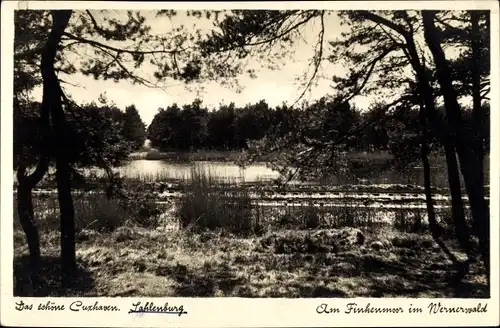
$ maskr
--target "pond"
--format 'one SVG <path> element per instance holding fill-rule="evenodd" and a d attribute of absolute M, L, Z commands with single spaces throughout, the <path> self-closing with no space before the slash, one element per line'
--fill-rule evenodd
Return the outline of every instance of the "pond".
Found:
<path fill-rule="evenodd" d="M 117 169 L 123 177 L 132 178 L 137 178 L 147 181 L 163 181 L 175 179 L 189 179 L 193 169 L 201 170 L 219 178 L 228 178 L 238 182 L 249 182 L 270 181 L 279 177 L 279 173 L 266 166 L 264 163 L 249 165 L 244 168 L 232 163 L 208 161 L 197 161 L 189 163 L 173 163 L 160 160 L 132 160 Z M 354 172 L 355 176 L 345 177 L 333 177 L 328 180 L 332 184 L 408 184 L 423 185 L 423 171 L 421 167 L 415 167 L 404 171 L 394 169 L 378 170 L 360 170 Z M 447 187 L 447 182 L 446 169 L 439 167 L 433 167 L 431 179 L 434 186 L 439 187 Z"/>
<path fill-rule="evenodd" d="M 133 160 L 117 169 L 124 177 L 137 178 L 166 180 L 164 179 L 189 179 L 193 169 L 200 170 L 210 174 L 218 178 L 226 178 L 233 179 L 237 181 L 244 181 L 248 182 L 265 181 L 275 179 L 279 177 L 279 173 L 269 168 L 264 164 L 257 164 L 242 168 L 235 164 L 223 162 L 205 161 L 197 161 L 189 163 L 171 163 L 161 160 Z"/>

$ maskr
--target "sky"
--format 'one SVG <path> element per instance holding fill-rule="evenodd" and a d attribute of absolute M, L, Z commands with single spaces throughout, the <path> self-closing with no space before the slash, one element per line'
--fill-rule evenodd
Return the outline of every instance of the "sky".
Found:
<path fill-rule="evenodd" d="M 262 67 L 258 72 L 255 79 L 244 76 L 239 79 L 242 90 L 239 94 L 236 89 L 222 86 L 215 83 L 203 83 L 203 90 L 199 92 L 187 90 L 182 82 L 176 81 L 168 81 L 166 88 L 159 89 L 138 85 L 134 85 L 126 81 L 119 82 L 96 80 L 78 73 L 71 76 L 70 81 L 72 85 L 63 84 L 63 88 L 79 103 L 95 100 L 104 92 L 108 100 L 113 102 L 122 109 L 129 105 L 134 104 L 137 108 L 144 122 L 149 125 L 160 107 L 166 107 L 174 103 L 181 105 L 191 103 L 195 98 L 199 97 L 208 108 L 216 108 L 220 103 L 228 104 L 232 102 L 241 106 L 250 103 L 255 103 L 262 99 L 272 106 L 276 106 L 284 103 L 293 104 L 305 89 L 296 81 L 296 77 L 301 76 L 307 72 L 319 31 L 319 22 L 308 24 L 302 35 L 302 39 L 296 44 L 295 54 L 291 59 L 283 61 L 283 68 L 273 71 Z M 195 22 L 196 26 L 204 31 L 212 30 L 212 22 L 205 20 L 194 20 L 188 17 L 182 12 L 170 20 L 164 17 L 156 19 L 154 11 L 142 11 L 152 28 L 151 33 L 158 34 L 182 24 L 187 27 L 191 26 Z M 317 86 L 312 87 L 311 91 L 305 94 L 302 99 L 311 101 L 332 93 L 331 82 L 327 79 L 320 79 Z M 325 41 L 333 40 L 338 37 L 341 30 L 338 19 L 335 15 L 330 15 L 325 21 Z M 103 15 L 110 17 L 123 17 L 124 11 L 111 10 L 105 13 L 93 12 L 97 20 L 102 19 Z M 358 97 L 355 104 L 362 108 L 368 106 L 368 100 Z M 341 67 L 331 66 L 327 68 L 336 72 L 328 72 L 329 77 L 345 69 Z M 41 89 L 35 91 L 35 96 L 41 99 Z M 148 70 L 146 62 L 143 70 Z"/>
<path fill-rule="evenodd" d="M 191 89 L 187 89 L 182 81 L 167 80 L 163 88 L 153 88 L 124 81 L 116 83 L 111 80 L 96 80 L 78 73 L 62 79 L 69 82 L 62 85 L 66 93 L 70 94 L 79 104 L 96 100 L 104 93 L 107 99 L 123 110 L 130 105 L 135 105 L 144 122 L 149 125 L 160 108 L 165 108 L 175 103 L 182 105 L 192 103 L 195 98 L 200 98 L 209 109 L 217 108 L 221 104 L 228 104 L 234 102 L 238 107 L 264 100 L 273 107 L 286 103 L 290 105 L 296 102 L 304 90 L 304 86 L 297 82 L 297 77 L 303 76 L 311 67 L 310 63 L 318 37 L 320 26 L 318 19 L 305 25 L 300 38 L 295 42 L 293 58 L 283 60 L 281 69 L 271 70 L 264 68 L 255 61 L 251 64 L 253 68 L 257 68 L 257 77 L 253 79 L 243 75 L 238 79 L 242 88 L 240 93 L 234 88 L 226 87 L 214 82 L 195 83 Z M 141 14 L 146 17 L 147 24 L 151 26 L 151 34 L 160 35 L 182 25 L 189 29 L 200 28 L 202 32 L 208 33 L 214 27 L 211 20 L 187 17 L 185 11 L 180 10 L 174 18 L 156 17 L 156 10 L 142 10 Z M 331 77 L 346 74 L 348 69 L 338 64 L 333 64 L 323 61 L 323 70 L 319 73 L 325 77 L 320 79 L 301 100 L 306 101 L 313 101 L 336 92 L 331 85 Z M 324 38 L 325 56 L 335 50 L 330 47 L 328 42 L 339 38 L 347 28 L 341 24 L 334 10 L 325 19 L 325 33 Z M 123 19 L 127 15 L 125 10 L 91 10 L 98 23 L 105 18 Z M 356 96 L 353 100 L 354 105 L 361 110 L 367 110 L 375 99 L 371 97 Z M 143 76 L 152 76 L 152 68 L 147 57 L 141 69 Z M 69 62 L 78 62 L 87 50 L 83 49 L 77 53 L 67 57 Z M 123 49 L 131 45 L 126 41 L 110 44 Z M 81 12 L 74 11 L 70 24 L 78 20 Z M 41 87 L 33 93 L 36 98 L 41 99 Z M 378 99 L 385 96 L 384 90 L 379 90 Z M 412 74 L 408 66 L 405 74 Z"/>

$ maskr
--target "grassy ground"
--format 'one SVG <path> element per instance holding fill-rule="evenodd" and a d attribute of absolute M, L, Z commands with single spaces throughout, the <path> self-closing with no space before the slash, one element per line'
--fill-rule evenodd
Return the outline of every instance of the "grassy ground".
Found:
<path fill-rule="evenodd" d="M 35 206 L 38 226 L 40 231 L 44 270 L 42 276 L 44 294 L 54 296 L 167 296 L 307 297 L 489 297 L 485 276 L 479 261 L 474 262 L 469 275 L 461 281 L 454 281 L 455 268 L 429 234 L 424 217 L 413 210 L 396 211 L 389 221 L 383 224 L 377 218 L 377 212 L 354 207 L 282 209 L 252 207 L 244 190 L 235 194 L 227 192 L 235 186 L 230 183 L 220 183 L 205 173 L 192 171 L 193 180 L 186 184 L 186 196 L 161 208 L 149 198 L 131 194 L 127 200 L 107 199 L 103 195 L 85 194 L 75 197 L 75 212 L 77 228 L 77 251 L 80 281 L 76 290 L 63 290 L 59 283 L 59 243 L 57 202 L 54 196 L 35 197 Z M 29 296 L 31 292 L 26 242 L 18 220 L 14 219 L 14 295 Z M 449 211 L 438 213 L 449 248 L 460 258 L 464 258 L 454 241 Z"/>
<path fill-rule="evenodd" d="M 91 208 L 85 205 L 90 200 L 77 200 L 77 251 L 80 281 L 76 290 L 63 290 L 59 283 L 59 238 L 57 218 L 49 214 L 39 222 L 44 266 L 43 278 L 45 294 L 53 296 L 175 296 L 194 297 L 217 296 L 254 297 L 454 297 L 477 298 L 488 297 L 485 276 L 479 262 L 475 262 L 469 276 L 461 282 L 453 281 L 454 266 L 432 239 L 420 217 L 407 212 L 398 213 L 391 224 L 380 224 L 370 221 L 371 214 L 358 210 L 341 209 L 329 214 L 333 220 L 318 220 L 325 217 L 306 208 L 302 213 L 286 211 L 261 212 L 261 222 L 270 221 L 263 229 L 249 233 L 229 232 L 229 227 L 198 230 L 193 224 L 181 229 L 179 204 L 166 205 L 166 211 L 148 226 L 129 219 L 121 221 L 111 212 L 126 216 L 127 212 L 109 210 L 118 206 L 113 203 L 102 203 Z M 14 232 L 15 296 L 29 296 L 31 292 L 28 275 L 29 265 L 24 234 L 17 223 Z M 452 251 L 460 258 L 464 257 L 450 237 L 447 242 Z"/>
<path fill-rule="evenodd" d="M 81 282 L 78 290 L 64 291 L 58 285 L 58 235 L 54 232 L 43 237 L 44 258 L 47 270 L 44 275 L 47 286 L 47 293 L 54 295 L 109 296 L 156 296 L 160 297 L 177 296 L 194 297 L 201 296 L 274 297 L 488 297 L 485 285 L 485 280 L 477 266 L 473 266 L 473 272 L 465 282 L 452 284 L 453 267 L 428 235 L 405 233 L 363 231 L 366 238 L 363 245 L 349 245 L 342 247 L 342 239 L 331 237 L 350 230 L 278 230 L 259 236 L 242 237 L 222 232 L 191 233 L 161 229 L 155 230 L 136 227 L 122 227 L 109 234 L 89 233 L 77 243 Z M 27 260 L 25 254 L 17 248 L 15 265 L 16 295 L 25 295 L 30 292 L 26 287 Z M 290 246 L 288 252 L 282 244 L 288 243 L 297 247 L 306 245 L 305 241 L 321 234 L 328 236 L 330 245 L 337 243 L 336 247 L 321 251 L 310 248 L 299 251 Z"/>

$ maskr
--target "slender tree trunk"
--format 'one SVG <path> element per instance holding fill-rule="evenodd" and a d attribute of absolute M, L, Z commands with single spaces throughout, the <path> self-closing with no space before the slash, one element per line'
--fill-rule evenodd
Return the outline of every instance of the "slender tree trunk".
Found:
<path fill-rule="evenodd" d="M 435 239 L 440 238 L 440 234 L 438 230 L 438 226 L 434 209 L 431 186 L 430 167 L 428 158 L 429 150 L 428 144 L 426 136 L 426 132 L 422 133 L 421 152 L 421 158 L 423 166 L 424 174 L 424 189 L 425 193 L 427 214 L 428 216 L 429 227 L 434 238 Z M 421 107 L 420 112 L 420 117 L 425 116 L 424 110 Z"/>
<path fill-rule="evenodd" d="M 455 281 L 460 280 L 467 274 L 469 261 L 462 263 L 452 254 L 441 239 L 442 229 L 437 223 L 433 203 L 431 185 L 431 172 L 428 158 L 429 150 L 428 142 L 429 138 L 429 134 L 428 121 L 425 109 L 423 97 L 421 92 L 419 115 L 422 132 L 421 156 L 424 172 L 424 186 L 429 225 L 432 234 L 434 239 L 440 246 L 446 254 L 450 257 L 457 267 L 457 274 L 453 280 Z M 471 247 L 464 214 L 458 170 L 454 151 L 453 147 L 449 141 L 445 139 L 444 143 L 446 158 L 448 169 L 448 176 L 449 186 L 452 198 L 452 208 L 454 223 L 458 241 L 461 246 L 466 252 L 469 260 Z M 432 106 L 431 110 L 435 110 Z"/>
<path fill-rule="evenodd" d="M 477 169 L 478 169 L 479 179 L 484 182 L 484 177 L 485 133 L 484 128 L 485 112 L 481 104 L 480 68 L 481 50 L 479 42 L 480 37 L 479 26 L 480 13 L 476 9 L 469 12 L 471 23 L 472 34 L 471 37 L 472 63 L 471 69 L 472 83 L 472 88 L 473 108 L 472 112 L 474 132 L 475 150 L 480 164 Z"/>
<path fill-rule="evenodd" d="M 42 296 L 40 276 L 41 264 L 41 256 L 39 234 L 35 221 L 32 193 L 33 188 L 39 183 L 48 170 L 49 158 L 48 140 L 50 128 L 50 119 L 48 107 L 42 103 L 40 110 L 40 125 L 42 133 L 40 144 L 40 156 L 34 172 L 30 174 L 26 174 L 26 168 L 24 164 L 19 164 L 16 173 L 18 183 L 17 192 L 17 209 L 19 219 L 27 240 L 30 256 L 31 284 L 33 292 L 33 296 Z M 16 96 L 14 100 L 15 109 L 20 116 L 22 109 Z"/>
<path fill-rule="evenodd" d="M 469 233 L 466 222 L 462 197 L 459 172 L 458 167 L 453 140 L 450 136 L 449 130 L 438 115 L 434 103 L 434 98 L 433 91 L 430 85 L 426 70 L 425 61 L 421 64 L 416 50 L 414 40 L 410 34 L 406 38 L 408 46 L 409 56 L 412 66 L 416 72 L 418 83 L 419 84 L 420 106 L 421 111 L 420 118 L 422 129 L 426 126 L 428 131 L 431 126 L 431 130 L 436 131 L 439 138 L 443 144 L 447 166 L 448 181 L 452 203 L 452 213 L 457 239 L 462 249 L 466 252 L 469 258 L 472 248 L 470 242 Z"/>
<path fill-rule="evenodd" d="M 43 92 L 50 100 L 51 117 L 57 142 L 54 153 L 56 165 L 56 178 L 61 224 L 61 242 L 62 282 L 63 286 L 67 287 L 72 286 L 75 282 L 77 273 L 75 243 L 74 211 L 71 190 L 71 168 L 67 156 L 67 152 L 69 149 L 66 144 L 66 124 L 62 104 L 62 94 L 59 81 L 55 73 L 54 65 L 57 48 L 63 33 L 68 24 L 72 11 L 68 10 L 60 10 L 56 11 L 52 11 L 52 28 L 47 40 L 46 45 L 42 53 L 41 64 L 43 83 Z"/>
<path fill-rule="evenodd" d="M 428 143 L 429 139 L 429 130 L 427 117 L 424 104 L 425 100 L 422 86 L 418 87 L 419 111 L 419 116 L 421 132 L 421 157 L 424 173 L 424 189 L 426 201 L 426 205 L 428 217 L 429 227 L 435 240 L 439 239 L 441 237 L 439 232 L 435 214 L 432 196 L 430 168 L 428 157 L 429 151 L 429 147 Z"/>
<path fill-rule="evenodd" d="M 445 141 L 444 147 L 446 148 L 445 153 L 447 165 L 448 177 L 448 181 L 452 202 L 452 213 L 456 237 L 462 250 L 464 250 L 468 256 L 469 260 L 471 260 L 472 252 L 472 246 L 470 240 L 469 230 L 466 222 L 460 181 L 459 176 L 460 176 L 454 147 L 450 141 Z"/>
<path fill-rule="evenodd" d="M 405 38 L 406 44 L 403 48 L 406 56 L 410 62 L 417 75 L 417 80 L 422 92 L 427 116 L 432 124 L 437 126 L 439 132 L 444 125 L 437 114 L 434 104 L 434 93 L 429 82 L 425 69 L 420 64 L 420 60 L 413 37 L 414 32 L 412 28 L 408 31 L 403 27 L 386 20 L 380 16 L 363 10 L 363 14 L 369 19 L 378 24 L 383 24 L 397 32 Z M 473 166 L 462 163 L 465 158 L 462 150 L 465 145 L 462 140 L 457 139 L 455 133 L 450 139 L 446 136 L 442 139 L 444 143 L 448 167 L 452 169 L 448 171 L 450 181 L 459 183 L 451 183 L 449 187 L 453 190 L 451 193 L 453 199 L 453 195 L 458 195 L 457 191 L 460 187 L 459 178 L 454 172 L 457 165 L 455 158 L 455 152 L 452 147 L 456 147 L 465 181 L 470 203 L 474 214 L 474 206 L 476 209 L 476 216 L 481 209 L 480 199 L 484 202 L 484 198 L 479 189 L 479 195 L 471 195 L 471 184 L 470 174 L 466 175 L 470 178 L 465 178 L 464 171 L 470 171 Z M 454 219 L 465 223 L 465 217 L 463 214 L 463 206 L 458 205 L 463 201 L 458 202 L 458 198 L 455 196 L 457 202 L 453 201 L 454 213 Z M 447 80 L 449 86 L 454 91 L 449 78 L 450 74 L 444 74 L 441 71 L 440 80 Z M 430 33 L 432 37 L 437 38 L 437 32 L 435 28 Z M 447 121 L 453 130 L 455 127 L 454 122 Z M 425 20 L 426 11 L 423 11 L 424 21 L 424 26 L 426 25 Z M 427 41 L 429 32 L 427 27 L 427 33 L 424 33 Z M 481 233 L 489 235 L 489 225 L 487 231 Z M 435 55 L 434 58 L 437 66 L 441 66 L 436 61 Z M 458 109 L 458 103 L 455 96 L 455 102 Z M 486 265 L 489 268 L 489 256 Z M 450 94 L 447 89 L 442 92 Z M 443 58 L 442 50 L 438 44 L 440 50 Z M 465 138 L 465 133 L 461 135 Z M 448 111 L 448 103 L 447 105 L 447 113 Z M 475 202 L 475 206 L 471 205 Z M 442 129 L 446 131 L 449 129 Z"/>
<path fill-rule="evenodd" d="M 74 207 L 71 192 L 70 168 L 68 163 L 63 160 L 65 159 L 56 159 L 56 180 L 57 184 L 59 205 L 61 218 L 61 248 L 62 270 L 62 281 L 64 286 L 72 286 L 75 281 L 77 273 L 76 259 L 75 238 Z"/>
<path fill-rule="evenodd" d="M 435 12 L 431 11 L 422 11 L 424 27 L 424 36 L 427 44 L 432 53 L 436 67 L 436 73 L 444 99 L 447 119 L 454 139 L 462 173 L 466 187 L 476 232 L 479 237 L 479 245 L 489 283 L 490 270 L 489 251 L 489 237 L 490 233 L 489 212 L 489 208 L 484 198 L 484 179 L 481 174 L 479 167 L 481 164 L 478 157 L 471 144 L 471 137 L 465 128 L 457 98 L 457 96 L 450 79 L 450 71 L 440 44 L 437 30 L 434 25 L 434 20 Z"/>
<path fill-rule="evenodd" d="M 19 219 L 27 240 L 30 255 L 31 277 L 31 284 L 34 296 L 40 296 L 38 292 L 40 289 L 40 279 L 39 275 L 40 273 L 41 257 L 39 237 L 38 229 L 34 221 L 34 212 L 32 200 L 32 189 L 25 175 L 25 167 L 19 167 L 17 171 L 18 178 L 17 197 L 17 208 Z"/>

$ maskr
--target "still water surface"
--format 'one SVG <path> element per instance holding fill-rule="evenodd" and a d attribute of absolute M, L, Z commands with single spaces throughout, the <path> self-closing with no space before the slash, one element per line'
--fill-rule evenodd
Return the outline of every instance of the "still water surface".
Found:
<path fill-rule="evenodd" d="M 222 162 L 216 162 L 200 161 L 189 163 L 171 163 L 159 160 L 133 160 L 121 167 L 117 170 L 125 177 L 137 177 L 137 176 L 166 178 L 173 179 L 189 179 L 193 168 L 199 170 L 209 173 L 218 178 L 227 178 L 234 179 L 238 181 L 246 181 L 250 182 L 275 179 L 279 177 L 279 173 L 274 171 L 263 164 L 258 164 L 245 167 L 244 169 L 235 164 Z"/>
<path fill-rule="evenodd" d="M 171 179 L 189 179 L 193 168 L 207 172 L 218 178 L 228 178 L 240 182 L 248 182 L 267 181 L 275 179 L 279 177 L 279 173 L 266 166 L 265 164 L 255 164 L 242 168 L 235 164 L 225 162 L 201 161 L 186 163 L 171 163 L 160 160 L 132 160 L 117 170 L 125 177 L 159 181 Z M 374 184 L 390 183 L 399 184 L 417 184 L 421 185 L 423 182 L 423 172 L 421 168 L 417 167 L 402 172 L 394 169 L 381 171 L 367 171 L 355 175 L 357 177 L 333 177 L 331 183 L 336 184 L 357 183 Z M 434 186 L 439 186 L 446 187 L 446 173 L 445 169 L 437 167 L 432 170 L 432 178 Z"/>

